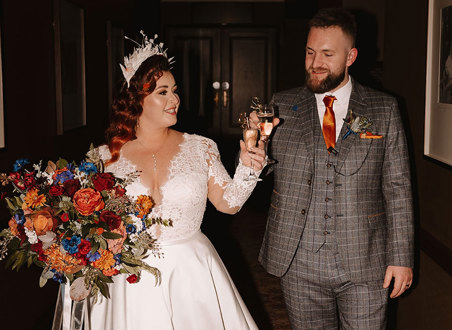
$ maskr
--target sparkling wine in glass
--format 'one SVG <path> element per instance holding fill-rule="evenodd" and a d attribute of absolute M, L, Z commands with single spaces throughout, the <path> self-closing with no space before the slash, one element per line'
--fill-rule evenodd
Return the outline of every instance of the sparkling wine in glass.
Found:
<path fill-rule="evenodd" d="M 260 121 L 260 122 L 259 126 L 261 135 L 261 139 L 266 142 L 269 138 L 273 129 L 273 121 L 274 113 L 272 108 L 268 106 L 264 106 L 261 111 L 262 112 L 257 112 L 257 115 Z"/>
<path fill-rule="evenodd" d="M 259 132 L 257 128 L 254 128 L 250 127 L 250 123 L 249 118 L 246 113 L 244 113 L 244 112 L 240 114 L 239 123 L 241 125 L 243 133 L 243 139 L 245 143 L 247 149 L 249 152 L 250 148 L 257 146 L 256 145 L 258 140 Z M 261 181 L 251 169 L 250 170 L 250 174 L 249 178 L 245 179 L 247 181 L 252 180 Z M 252 164 L 252 159 L 251 161 L 251 166 Z"/>
<path fill-rule="evenodd" d="M 268 146 L 269 138 L 272 132 L 273 128 L 274 109 L 272 105 L 267 105 L 265 104 L 260 107 L 256 113 L 260 121 L 259 126 L 261 136 L 261 140 L 265 143 L 265 150 L 267 155 Z M 274 164 L 275 160 L 268 158 L 267 160 L 267 164 Z"/>

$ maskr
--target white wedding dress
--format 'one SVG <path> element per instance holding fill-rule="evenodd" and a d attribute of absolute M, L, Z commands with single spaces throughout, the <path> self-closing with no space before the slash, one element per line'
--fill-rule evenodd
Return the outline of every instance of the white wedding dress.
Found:
<path fill-rule="evenodd" d="M 91 307 L 89 315 L 85 321 L 85 329 L 97 330 L 102 329 L 129 330 L 152 329 L 160 330 L 173 329 L 181 330 L 258 329 L 240 296 L 225 267 L 213 246 L 204 234 L 199 231 L 205 210 L 208 191 L 208 179 L 213 178 L 224 190 L 224 198 L 230 207 L 242 206 L 256 185 L 256 181 L 247 181 L 250 169 L 239 163 L 233 181 L 222 165 L 216 145 L 212 140 L 196 135 L 185 134 L 179 151 L 171 161 L 167 181 L 161 188 L 162 202 L 154 207 L 151 215 L 173 220 L 173 227 L 154 228 L 154 231 L 161 231 L 159 239 L 161 251 L 165 255 L 161 258 L 150 255 L 145 261 L 161 270 L 162 280 L 160 285 L 156 286 L 154 276 L 143 270 L 140 282 L 131 284 L 126 281 L 126 275 L 114 276 L 114 283 L 109 286 L 111 299 L 103 298 Z M 123 156 L 120 159 L 106 168 L 106 172 L 112 172 L 119 177 L 136 170 L 135 166 Z M 127 194 L 134 196 L 148 193 L 148 189 L 138 179 L 127 187 Z M 107 160 L 111 157 L 107 146 L 100 146 L 99 150 L 102 159 Z"/>

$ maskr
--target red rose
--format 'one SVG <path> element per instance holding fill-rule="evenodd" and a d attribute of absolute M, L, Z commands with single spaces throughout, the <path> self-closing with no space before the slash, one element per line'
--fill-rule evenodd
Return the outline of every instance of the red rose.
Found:
<path fill-rule="evenodd" d="M 34 244 L 31 245 L 31 249 L 34 253 L 35 252 L 39 254 L 42 254 L 43 252 L 42 246 L 42 242 L 40 240 L 38 243 Z"/>
<path fill-rule="evenodd" d="M 20 179 L 20 173 L 16 172 L 10 172 L 9 175 L 10 180 L 16 180 Z"/>
<path fill-rule="evenodd" d="M 77 192 L 81 187 L 80 182 L 76 179 L 72 179 L 70 180 L 66 180 L 63 184 L 65 190 L 67 195 L 71 197 L 73 197 L 76 191 Z"/>
<path fill-rule="evenodd" d="M 128 276 L 126 280 L 130 283 L 135 283 L 139 280 L 138 279 L 137 275 L 133 274 L 129 276 L 129 278 Z"/>
<path fill-rule="evenodd" d="M 90 241 L 82 239 L 80 244 L 78 246 L 79 253 L 82 255 L 85 255 L 89 253 L 91 249 L 91 245 Z"/>
<path fill-rule="evenodd" d="M 88 265 L 89 261 L 86 257 L 86 254 L 82 254 L 79 252 L 78 252 L 74 255 L 73 255 L 77 260 L 78 264 L 81 265 L 85 266 Z"/>
<path fill-rule="evenodd" d="M 63 213 L 60 217 L 62 221 L 62 222 L 66 222 L 70 220 L 68 213 Z"/>
<path fill-rule="evenodd" d="M 54 185 L 50 188 L 49 193 L 50 195 L 55 196 L 59 196 L 63 194 L 64 192 L 64 188 L 58 185 Z"/>
<path fill-rule="evenodd" d="M 27 188 L 31 188 L 31 187 L 35 186 L 36 182 L 34 176 L 34 172 L 29 172 L 31 173 L 25 173 L 24 176 L 24 183 Z"/>
<path fill-rule="evenodd" d="M 23 181 L 18 180 L 14 180 L 13 183 L 21 190 L 25 190 L 25 188 L 26 188 L 24 183 L 23 182 Z"/>
<path fill-rule="evenodd" d="M 116 195 L 116 196 L 120 197 L 124 195 L 126 191 L 123 187 L 119 186 L 115 186 L 117 187 L 114 187 L 114 191 Z"/>
<path fill-rule="evenodd" d="M 106 210 L 101 213 L 99 217 L 100 221 L 104 221 L 109 227 L 111 231 L 112 230 L 117 229 L 120 225 L 122 221 L 121 217 L 116 214 L 116 213 L 112 211 Z"/>
<path fill-rule="evenodd" d="M 92 181 L 95 188 L 95 189 L 99 191 L 108 190 L 112 189 L 115 183 L 114 177 L 111 174 L 107 173 L 98 173 L 93 176 Z"/>

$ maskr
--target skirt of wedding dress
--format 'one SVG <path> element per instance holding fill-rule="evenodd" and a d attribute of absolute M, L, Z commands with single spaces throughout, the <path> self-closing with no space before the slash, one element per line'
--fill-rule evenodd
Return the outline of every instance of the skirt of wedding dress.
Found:
<path fill-rule="evenodd" d="M 234 330 L 257 329 L 256 325 L 241 298 L 224 265 L 213 246 L 204 234 L 198 232 L 191 237 L 171 243 L 161 245 L 161 251 L 165 255 L 160 259 L 152 255 L 147 258 L 150 265 L 158 268 L 161 272 L 162 280 L 160 286 L 155 286 L 155 277 L 143 270 L 140 282 L 132 284 L 128 283 L 125 275 L 114 276 L 114 283 L 109 286 L 111 298 L 107 299 L 103 298 L 90 308 L 90 312 L 85 321 L 85 329 L 95 330 L 99 329 L 130 330 L 151 329 L 164 330 L 168 329 L 185 330 L 205 330 L 228 329 Z"/>

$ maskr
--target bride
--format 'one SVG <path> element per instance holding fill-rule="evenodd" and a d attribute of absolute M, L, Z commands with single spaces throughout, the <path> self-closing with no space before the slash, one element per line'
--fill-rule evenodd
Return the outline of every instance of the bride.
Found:
<path fill-rule="evenodd" d="M 213 246 L 204 234 L 199 231 L 208 198 L 218 211 L 231 214 L 238 212 L 256 186 L 256 180 L 249 180 L 251 172 L 259 174 L 265 161 L 265 154 L 262 143 L 248 152 L 242 140 L 240 161 L 232 180 L 221 163 L 216 144 L 208 138 L 179 132 L 169 128 L 176 124 L 179 102 L 175 80 L 170 71 L 170 62 L 161 47 L 146 39 L 146 43 L 127 58 L 123 72 L 126 80 L 113 106 L 114 112 L 107 134 L 108 145 L 99 147 L 99 152 L 106 165 L 106 171 L 121 176 L 134 171 L 140 171 L 140 177 L 127 187 L 127 193 L 134 197 L 143 194 L 151 195 L 155 203 L 151 216 L 173 220 L 173 227 L 156 227 L 153 233 L 160 243 L 162 258 L 151 255 L 145 261 L 161 270 L 162 280 L 156 287 L 153 275 L 143 271 L 141 281 L 133 284 L 127 283 L 125 275 L 117 275 L 109 288 L 111 299 L 103 299 L 92 306 L 85 327 L 93 329 L 116 329 L 120 330 L 157 329 L 209 330 L 220 329 L 258 329 Z"/>

